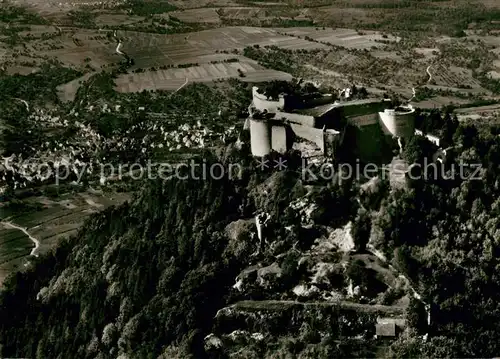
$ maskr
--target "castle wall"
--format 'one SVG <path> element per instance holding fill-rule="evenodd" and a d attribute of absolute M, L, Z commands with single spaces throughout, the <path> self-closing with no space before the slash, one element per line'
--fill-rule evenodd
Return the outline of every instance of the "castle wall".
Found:
<path fill-rule="evenodd" d="M 277 112 L 279 108 L 283 109 L 285 104 L 284 96 L 283 98 L 281 95 L 279 101 L 274 101 L 268 100 L 266 96 L 262 94 L 258 93 L 258 87 L 254 86 L 252 89 L 253 100 L 253 104 L 256 109 L 260 111 L 266 110 L 272 113 Z"/>
<path fill-rule="evenodd" d="M 381 126 L 385 134 L 389 134 L 393 136 L 405 138 L 410 138 L 414 134 L 415 128 L 415 114 L 413 109 L 410 109 L 406 112 L 397 112 L 392 109 L 386 109 L 385 111 L 379 113 L 380 121 Z"/>
<path fill-rule="evenodd" d="M 269 101 L 264 95 L 257 93 L 258 87 L 253 87 L 253 106 L 258 110 L 276 114 L 273 119 L 261 120 L 250 118 L 245 126 L 250 126 L 251 149 L 253 156 L 266 156 L 272 151 L 283 153 L 287 151 L 295 137 L 301 138 L 316 144 L 319 149 L 329 156 L 354 156 L 365 162 L 380 162 L 392 156 L 393 136 L 405 139 L 413 135 L 415 131 L 414 124 L 414 111 L 411 107 L 407 109 L 388 109 L 390 102 L 381 100 L 361 100 L 337 104 L 330 109 L 318 109 L 321 113 L 314 116 L 314 112 L 305 114 L 284 112 L 286 98 L 281 96 L 279 101 Z M 346 121 L 350 128 L 347 141 L 342 141 L 346 136 Z"/>
<path fill-rule="evenodd" d="M 271 129 L 268 123 L 264 120 L 260 120 L 250 119 L 250 129 L 251 147 L 251 151 L 253 156 L 262 157 L 270 154 L 272 146 L 271 143 Z"/>
<path fill-rule="evenodd" d="M 364 126 L 369 126 L 379 122 L 378 115 L 379 112 L 384 110 L 391 104 L 386 101 L 375 101 L 362 100 L 350 102 L 340 103 L 334 106 L 324 114 L 317 120 L 316 127 L 326 126 L 326 128 L 332 128 L 339 129 L 339 123 L 342 128 L 343 119 L 347 120 L 347 122 L 357 127 Z"/>
<path fill-rule="evenodd" d="M 304 103 L 307 107 L 322 106 L 320 105 L 330 104 L 334 102 L 335 101 L 335 97 L 334 96 L 330 94 L 331 95 L 325 95 L 317 98 L 307 99 Z"/>
<path fill-rule="evenodd" d="M 287 142 L 288 144 L 286 127 L 282 126 L 272 126 L 271 132 L 272 150 L 277 152 L 280 153 L 285 153 L 287 150 Z"/>
<path fill-rule="evenodd" d="M 373 163 L 378 164 L 383 163 L 392 158 L 392 149 L 388 140 L 387 136 L 385 136 L 379 124 L 375 123 L 374 125 L 366 126 L 348 126 L 346 129 L 345 139 L 342 145 L 342 154 L 351 160 L 357 159 L 362 163 Z"/>
<path fill-rule="evenodd" d="M 250 129 L 250 118 L 246 118 L 244 123 L 243 130 L 245 131 L 249 131 Z"/>
<path fill-rule="evenodd" d="M 377 101 L 379 102 L 355 103 L 351 104 L 347 103 L 343 106 L 341 106 L 342 114 L 347 118 L 376 113 L 383 111 L 390 105 L 387 101 Z"/>
<path fill-rule="evenodd" d="M 324 131 L 321 129 L 313 128 L 293 123 L 289 125 L 296 136 L 307 140 L 314 143 L 319 147 L 321 151 L 325 151 Z"/>
<path fill-rule="evenodd" d="M 376 163 L 380 162 L 381 152 L 383 148 L 383 141 L 384 136 L 377 122 L 373 126 L 365 126 L 357 128 L 356 131 L 355 144 L 356 148 L 353 149 L 360 161 L 365 162 L 371 162 Z"/>
<path fill-rule="evenodd" d="M 441 141 L 439 137 L 430 134 L 426 134 L 425 137 L 432 143 L 439 147 L 440 147 L 441 143 L 440 143 Z M 415 131 L 415 135 L 424 136 L 423 132 L 420 130 L 416 129 Z"/>
<path fill-rule="evenodd" d="M 290 122 L 302 125 L 304 126 L 315 127 L 316 123 L 314 116 L 305 115 L 293 113 L 288 113 L 280 111 L 277 111 L 275 117 L 276 119 L 280 119 L 284 118 Z"/>
<path fill-rule="evenodd" d="M 378 124 L 379 120 L 379 116 L 378 113 L 369 113 L 371 114 L 367 114 L 356 116 L 355 116 L 348 118 L 348 123 L 349 123 L 354 126 L 358 127 L 369 126 Z"/>

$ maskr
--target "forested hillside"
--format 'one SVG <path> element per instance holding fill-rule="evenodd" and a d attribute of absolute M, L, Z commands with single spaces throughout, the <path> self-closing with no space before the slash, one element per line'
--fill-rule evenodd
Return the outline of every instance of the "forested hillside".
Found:
<path fill-rule="evenodd" d="M 5 356 L 47 358 L 116 358 L 119 352 L 131 352 L 138 358 L 156 358 L 169 343 L 179 344 L 188 352 L 199 353 L 204 333 L 209 329 L 217 309 L 224 305 L 225 296 L 238 268 L 231 263 L 231 258 L 221 259 L 226 242 L 222 231 L 233 215 L 238 217 L 238 206 L 241 202 L 241 195 L 235 193 L 234 185 L 226 180 L 201 181 L 189 180 L 150 184 L 134 201 L 117 208 L 111 208 L 91 218 L 78 236 L 63 243 L 57 251 L 40 261 L 32 270 L 18 274 L 8 283 L 0 298 L 0 336 Z"/>
<path fill-rule="evenodd" d="M 497 127 L 458 126 L 455 119 L 434 114 L 434 119 L 422 118 L 424 127 L 437 131 L 453 131 L 448 137 L 455 149 L 443 166 L 444 174 L 451 175 L 455 163 L 482 164 L 479 175 L 450 178 L 443 176 L 411 181 L 407 189 L 392 189 L 385 179 L 370 187 L 355 181 L 320 181 L 306 185 L 296 170 L 260 172 L 248 164 L 246 152 L 227 151 L 225 158 L 247 163 L 241 180 L 170 180 L 163 182 L 148 182 L 133 201 L 93 216 L 77 236 L 62 243 L 57 250 L 35 262 L 34 266 L 8 280 L 0 296 L 0 338 L 3 356 L 39 358 L 147 358 L 224 357 L 230 353 L 242 358 L 277 357 L 322 358 L 368 356 L 375 355 L 378 345 L 368 327 L 362 339 L 355 339 L 325 321 L 333 315 L 312 311 L 306 313 L 286 312 L 276 319 L 258 317 L 260 340 L 257 344 L 238 344 L 235 349 L 214 339 L 217 350 L 207 350 L 205 338 L 212 333 L 223 336 L 239 328 L 217 320 L 217 312 L 238 301 L 249 300 L 249 307 L 267 308 L 264 300 L 293 301 L 291 290 L 298 285 L 310 285 L 316 263 L 331 267 L 332 272 L 322 277 L 319 289 L 343 293 L 349 280 L 359 286 L 363 296 L 351 298 L 363 309 L 376 278 L 366 280 L 363 260 L 368 254 L 362 250 L 367 241 L 384 254 L 391 265 L 410 279 L 413 286 L 431 306 L 431 326 L 427 329 L 410 305 L 407 315 L 408 328 L 394 343 L 376 355 L 386 357 L 492 357 L 500 351 L 500 309 L 498 300 L 500 264 L 500 146 Z M 341 254 L 331 247 L 324 252 L 317 252 L 326 228 L 341 228 L 348 222 L 352 223 L 352 233 L 358 249 L 358 254 Z M 432 145 L 416 136 L 407 146 L 403 157 L 412 162 L 421 162 L 430 156 Z M 253 234 L 255 226 L 253 215 L 263 211 L 270 215 L 266 242 L 259 242 Z M 242 284 L 244 291 L 238 292 L 232 287 L 244 269 L 249 273 L 256 264 L 260 266 L 253 284 Z M 296 201 L 310 205 L 309 226 L 300 226 L 302 213 Z M 380 300 L 387 305 L 393 305 L 390 298 L 403 288 L 388 288 Z M 307 323 L 295 322 L 298 314 L 308 319 Z M 314 301 L 326 300 L 316 295 Z"/>

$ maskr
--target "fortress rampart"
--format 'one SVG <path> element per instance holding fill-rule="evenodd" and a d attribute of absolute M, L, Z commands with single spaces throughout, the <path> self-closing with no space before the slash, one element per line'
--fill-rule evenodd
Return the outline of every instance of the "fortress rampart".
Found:
<path fill-rule="evenodd" d="M 273 150 L 282 153 L 291 148 L 291 142 L 296 138 L 301 138 L 315 144 L 324 154 L 333 155 L 337 147 L 343 144 L 347 128 L 351 126 L 366 134 L 365 136 L 356 136 L 355 142 L 350 141 L 356 147 L 351 149 L 353 153 L 377 153 L 377 149 L 387 136 L 402 138 L 407 138 L 413 135 L 415 131 L 415 110 L 411 107 L 401 107 L 394 109 L 390 109 L 390 101 L 383 99 L 369 99 L 329 103 L 314 107 L 294 109 L 285 109 L 286 96 L 281 94 L 278 101 L 269 100 L 265 95 L 259 93 L 257 87 L 252 88 L 253 101 L 249 108 L 250 112 L 249 122 L 252 154 L 259 157 L 266 156 Z M 378 131 L 363 131 L 374 125 Z M 328 96 L 314 100 L 323 103 Z M 361 147 L 366 150 L 360 152 Z"/>
<path fill-rule="evenodd" d="M 272 146 L 271 139 L 271 128 L 269 124 L 266 120 L 262 120 L 250 119 L 250 129 L 251 147 L 251 151 L 254 156 L 262 157 L 270 154 Z"/>
<path fill-rule="evenodd" d="M 279 111 L 277 111 L 275 117 L 277 120 L 283 119 L 283 121 L 297 124 L 310 127 L 316 127 L 316 120 L 314 116 L 300 114 L 294 113 L 290 113 Z"/>
<path fill-rule="evenodd" d="M 411 107 L 407 107 L 403 108 L 401 107 L 394 109 L 387 109 L 383 112 L 379 112 L 379 116 L 381 121 L 381 126 L 385 133 L 396 137 L 407 138 L 411 137 L 415 131 L 415 123 L 414 119 L 415 115 L 415 110 Z"/>
<path fill-rule="evenodd" d="M 252 89 L 253 105 L 256 109 L 262 112 L 266 111 L 268 112 L 275 113 L 280 110 L 284 109 L 285 104 L 285 100 L 284 96 L 280 96 L 279 100 L 277 101 L 268 100 L 266 96 L 258 92 L 258 88 L 254 86 Z"/>
<path fill-rule="evenodd" d="M 315 143 L 320 150 L 324 152 L 325 150 L 325 135 L 323 130 L 300 125 L 291 123 L 290 127 L 297 137 L 302 138 L 311 142 Z"/>

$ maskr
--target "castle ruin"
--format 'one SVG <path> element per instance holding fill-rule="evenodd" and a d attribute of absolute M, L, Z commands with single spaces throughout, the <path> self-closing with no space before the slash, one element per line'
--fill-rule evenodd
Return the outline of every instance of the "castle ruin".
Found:
<path fill-rule="evenodd" d="M 324 156 L 335 157 L 340 148 L 347 146 L 348 150 L 367 161 L 371 161 L 377 154 L 388 140 L 398 139 L 400 146 L 415 133 L 415 110 L 410 106 L 391 108 L 391 101 L 386 99 L 371 99 L 340 101 L 334 101 L 333 95 L 324 95 L 308 98 L 301 98 L 299 105 L 296 101 L 291 101 L 289 96 L 283 94 L 276 100 L 269 99 L 254 86 L 252 92 L 252 102 L 249 107 L 249 116 L 245 124 L 245 129 L 250 130 L 251 148 L 252 155 L 258 157 L 269 155 L 272 151 L 283 153 L 290 149 L 296 141 L 305 140 L 314 144 Z"/>

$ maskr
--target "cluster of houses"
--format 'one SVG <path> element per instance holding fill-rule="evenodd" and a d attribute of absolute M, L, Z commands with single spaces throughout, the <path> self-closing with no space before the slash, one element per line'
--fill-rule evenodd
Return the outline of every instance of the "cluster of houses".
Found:
<path fill-rule="evenodd" d="M 156 117 L 152 114 L 146 114 L 145 120 L 137 123 L 123 131 L 114 132 L 107 136 L 100 134 L 96 128 L 82 119 L 82 115 L 73 110 L 66 116 L 55 115 L 49 111 L 35 109 L 28 118 L 47 133 L 47 139 L 40 146 L 31 149 L 33 154 L 28 157 L 14 153 L 0 162 L 0 193 L 4 193 L 8 188 L 19 189 L 34 187 L 42 183 L 54 182 L 57 176 L 69 182 L 82 178 L 89 182 L 100 180 L 101 167 L 107 164 L 125 161 L 138 161 L 147 157 L 153 150 L 166 154 L 188 150 L 196 150 L 211 147 L 228 139 L 237 137 L 237 126 L 231 126 L 221 131 L 216 131 L 203 124 L 201 119 L 191 119 L 192 124 L 184 123 L 173 127 L 167 119 Z M 121 114 L 120 104 L 112 108 L 105 103 L 102 107 L 90 106 L 87 111 L 96 114 Z M 61 138 L 53 134 L 72 129 L 70 138 Z M 63 166 L 69 174 L 60 170 Z"/>

